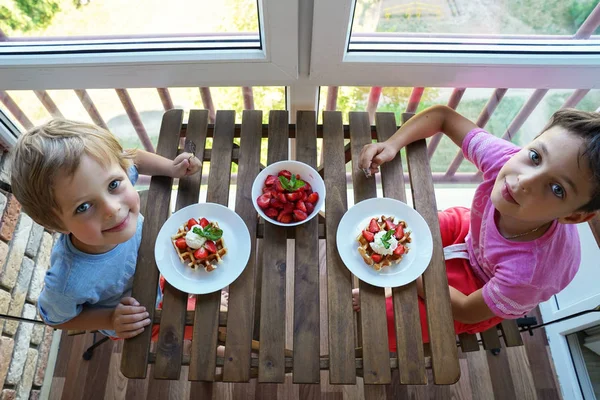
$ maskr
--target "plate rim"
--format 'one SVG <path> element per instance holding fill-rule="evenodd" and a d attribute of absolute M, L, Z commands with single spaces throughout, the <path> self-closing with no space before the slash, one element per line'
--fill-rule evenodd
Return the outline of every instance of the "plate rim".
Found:
<path fill-rule="evenodd" d="M 430 228 L 423 216 L 417 210 L 405 203 L 397 199 L 382 197 L 374 197 L 357 202 L 346 211 L 339 222 L 336 234 L 336 248 L 344 266 L 354 275 L 359 279 L 374 286 L 381 287 L 397 287 L 404 286 L 414 281 L 425 272 L 430 264 L 433 256 L 433 236 Z M 405 283 L 389 285 L 389 279 L 387 286 L 378 282 L 370 279 L 368 275 L 360 273 L 359 268 L 357 275 L 354 270 L 348 266 L 350 259 L 350 255 L 345 254 L 340 248 L 344 242 L 343 240 L 348 235 L 344 235 L 340 226 L 343 226 L 344 219 L 349 217 L 351 210 L 357 206 L 365 207 L 366 203 L 379 203 L 384 202 L 405 208 L 410 210 L 413 215 L 421 220 L 427 228 L 427 235 L 431 244 L 431 250 L 427 257 L 427 261 L 418 275 Z M 363 262 L 362 268 L 371 268 Z M 392 279 L 394 275 L 384 275 Z"/>
<path fill-rule="evenodd" d="M 245 222 L 238 213 L 230 208 L 218 203 L 210 202 L 201 202 L 190 204 L 176 211 L 167 218 L 162 224 L 156 237 L 154 248 L 154 252 L 155 264 L 160 274 L 162 274 L 167 282 L 177 289 L 190 294 L 206 294 L 218 291 L 229 285 L 239 278 L 247 266 L 252 252 L 252 240 L 247 226 Z M 223 210 L 231 214 L 233 218 L 238 220 L 244 228 L 242 231 L 236 232 L 236 236 L 242 240 L 247 239 L 248 245 L 248 253 L 243 265 L 235 276 L 231 275 L 232 279 L 224 286 L 220 288 L 208 291 L 204 290 L 195 290 L 187 291 L 191 288 L 183 288 L 169 281 L 159 265 L 157 254 L 157 250 L 159 243 L 159 237 L 164 227 L 170 219 L 174 217 L 178 213 L 190 208 L 195 208 L 197 207 L 213 207 Z M 169 239 L 172 234 L 168 234 Z M 243 237 L 239 237 L 244 233 Z"/>

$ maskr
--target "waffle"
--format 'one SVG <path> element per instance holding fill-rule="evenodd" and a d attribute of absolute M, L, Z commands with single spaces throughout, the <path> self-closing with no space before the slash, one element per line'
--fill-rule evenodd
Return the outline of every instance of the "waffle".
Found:
<path fill-rule="evenodd" d="M 404 255 L 411 249 L 406 245 L 411 242 L 410 231 L 407 231 L 407 226 L 405 221 L 401 220 L 396 225 L 402 225 L 404 229 L 404 236 L 398 240 L 398 246 L 404 246 L 404 253 L 399 255 L 394 254 L 388 255 L 381 255 L 382 257 L 381 262 L 376 262 L 370 257 L 375 253 L 362 233 L 362 229 L 356 239 L 359 243 L 358 251 L 365 263 L 377 271 L 379 271 L 383 268 L 400 262 Z M 377 224 L 381 230 L 385 231 L 386 224 L 384 220 L 389 219 L 393 224 L 394 220 L 394 217 L 386 217 L 382 215 L 379 219 L 373 217 L 377 222 Z M 369 226 L 365 226 L 364 230 L 369 230 Z"/>
<path fill-rule="evenodd" d="M 185 249 L 179 249 L 175 243 L 178 238 L 185 237 L 189 230 L 186 223 L 178 227 L 178 232 L 174 235 L 171 236 L 173 246 L 175 249 L 181 262 L 189 266 L 194 270 L 201 266 L 205 269 L 206 272 L 211 272 L 217 268 L 217 264 L 222 262 L 222 257 L 228 252 L 222 237 L 214 242 L 218 252 L 207 255 L 209 256 L 203 260 L 196 259 L 193 254 L 197 250 L 189 247 Z M 217 222 L 211 222 L 212 225 L 217 228 L 219 227 Z"/>

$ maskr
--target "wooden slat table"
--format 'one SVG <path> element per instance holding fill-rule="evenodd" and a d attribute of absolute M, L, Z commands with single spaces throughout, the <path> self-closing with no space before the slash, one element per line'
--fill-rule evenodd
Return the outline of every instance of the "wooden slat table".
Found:
<path fill-rule="evenodd" d="M 397 130 L 396 122 L 392 113 L 377 113 L 375 132 L 369 124 L 367 113 L 350 113 L 350 126 L 343 126 L 340 112 L 324 112 L 322 126 L 316 126 L 316 112 L 298 111 L 296 125 L 290 125 L 287 111 L 270 111 L 268 126 L 262 126 L 262 111 L 244 111 L 241 125 L 236 125 L 234 111 L 217 111 L 215 126 L 209 125 L 206 110 L 191 110 L 188 124 L 182 124 L 182 110 L 169 110 L 163 117 L 157 152 L 169 158 L 177 156 L 181 135 L 191 138 L 197 144 L 197 157 L 210 162 L 206 201 L 227 205 L 231 181 L 231 162 L 238 163 L 235 209 L 249 229 L 252 244 L 250 260 L 241 276 L 229 286 L 229 307 L 227 312 L 219 312 L 220 294 L 197 295 L 195 311 L 186 311 L 187 295 L 166 283 L 162 310 L 154 310 L 158 277 L 153 248 L 159 230 L 168 216 L 173 180 L 165 177 L 152 177 L 132 295 L 149 310 L 150 318 L 161 327 L 155 353 L 150 353 L 151 330 L 147 329 L 137 337 L 124 341 L 121 370 L 127 378 L 145 378 L 149 363 L 154 365 L 152 374 L 159 379 L 179 379 L 182 365 L 189 365 L 189 380 L 201 381 L 247 382 L 253 378 L 265 383 L 283 383 L 286 373 L 293 373 L 293 383 L 319 383 L 321 369 L 329 370 L 331 384 L 355 384 L 357 376 L 363 376 L 366 399 L 381 396 L 384 385 L 392 383 L 392 369 L 398 368 L 400 384 L 427 384 L 425 368 L 432 367 L 435 384 L 454 384 L 460 377 L 456 340 L 453 329 L 433 184 L 424 141 L 413 143 L 406 150 L 414 205 L 430 226 L 434 240 L 434 256 L 423 277 L 431 342 L 431 356 L 426 358 L 421 339 L 416 287 L 414 283 L 393 290 L 398 354 L 388 353 L 384 290 L 356 280 L 342 262 L 336 248 L 336 234 L 339 221 L 348 209 L 346 167 L 348 160 L 356 160 L 362 146 L 374 139 L 385 140 Z M 296 159 L 317 168 L 324 177 L 326 188 L 325 213 L 298 227 L 285 228 L 261 221 L 252 205 L 251 186 L 260 169 L 261 142 L 267 138 L 267 164 L 288 159 L 290 137 L 296 139 Z M 402 163 L 399 156 L 382 167 L 381 176 L 384 196 L 406 201 Z M 198 201 L 201 174 L 179 180 L 176 210 Z M 352 188 L 355 203 L 377 195 L 375 179 L 368 179 L 352 164 Z M 327 314 L 319 315 L 319 239 L 326 239 Z M 293 352 L 285 348 L 286 301 L 294 301 Z M 329 355 L 320 354 L 320 323 L 327 320 Z M 182 354 L 185 325 L 193 325 L 191 355 Z M 361 292 L 361 313 L 353 313 L 351 290 L 358 282 Z M 294 290 L 286 294 L 286 271 L 289 267 L 294 269 Z M 294 239 L 294 265 L 286 265 L 288 239 Z M 322 138 L 323 165 L 317 165 L 317 138 Z M 224 341 L 226 350 L 223 360 L 215 355 L 219 340 Z M 213 137 L 212 149 L 205 149 L 206 137 Z M 353 321 L 358 317 L 357 336 Z M 216 375 L 217 366 L 222 367 L 222 374 Z M 250 356 L 258 349 L 258 358 Z M 240 137 L 239 147 L 233 140 Z"/>

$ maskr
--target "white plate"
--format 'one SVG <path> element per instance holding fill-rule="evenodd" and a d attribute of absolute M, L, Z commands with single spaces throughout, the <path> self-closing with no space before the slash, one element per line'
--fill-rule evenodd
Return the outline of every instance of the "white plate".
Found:
<path fill-rule="evenodd" d="M 338 251 L 342 260 L 348 269 L 361 280 L 378 287 L 395 287 L 405 285 L 417 279 L 425 270 L 428 266 L 432 256 L 433 244 L 431 233 L 427 224 L 419 213 L 401 201 L 387 198 L 372 198 L 356 204 L 345 213 L 339 224 L 336 237 Z M 409 250 L 398 264 L 394 264 L 376 271 L 366 264 L 358 252 L 359 244 L 356 239 L 361 232 L 367 228 L 371 219 L 380 217 L 382 215 L 395 217 L 395 221 L 404 220 L 407 225 L 407 230 L 411 231 L 411 238 L 412 242 L 408 244 Z"/>
<path fill-rule="evenodd" d="M 234 281 L 242 272 L 246 266 L 250 256 L 251 244 L 249 232 L 243 220 L 232 210 L 224 206 L 213 203 L 200 203 L 187 206 L 174 213 L 163 225 L 157 237 L 155 245 L 155 257 L 158 268 L 167 281 L 179 290 L 192 294 L 205 294 L 220 290 Z M 171 242 L 171 236 L 177 233 L 179 227 L 184 224 L 191 218 L 198 220 L 203 217 L 211 221 L 216 221 L 223 232 L 223 238 L 227 251 L 217 269 L 207 273 L 202 267 L 194 270 L 181 262 Z"/>

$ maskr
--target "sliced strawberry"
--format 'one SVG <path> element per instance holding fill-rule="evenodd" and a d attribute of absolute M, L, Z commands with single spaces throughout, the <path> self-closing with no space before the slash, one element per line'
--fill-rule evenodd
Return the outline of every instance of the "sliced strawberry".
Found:
<path fill-rule="evenodd" d="M 377 263 L 381 262 L 382 258 L 382 256 L 380 254 L 374 253 L 371 256 L 372 260 Z"/>
<path fill-rule="evenodd" d="M 283 176 L 288 179 L 292 178 L 291 177 L 291 172 L 287 170 L 281 170 L 278 174 L 278 176 Z"/>
<path fill-rule="evenodd" d="M 281 212 L 278 216 L 277 219 L 278 222 L 284 223 L 288 223 L 292 222 L 292 214 L 290 213 Z"/>
<path fill-rule="evenodd" d="M 374 237 L 375 235 L 367 230 L 363 230 L 362 233 L 363 237 L 369 242 L 373 242 L 374 241 Z"/>
<path fill-rule="evenodd" d="M 296 203 L 296 209 L 300 210 L 306 213 L 307 211 L 306 205 L 305 204 L 302 200 L 298 200 Z"/>
<path fill-rule="evenodd" d="M 175 242 L 176 247 L 182 250 L 184 250 L 188 247 L 187 246 L 185 238 L 178 238 Z"/>
<path fill-rule="evenodd" d="M 281 183 L 278 179 L 277 181 L 274 186 L 275 186 L 276 191 L 279 192 L 284 192 L 286 191 L 281 184 Z"/>
<path fill-rule="evenodd" d="M 278 194 L 277 198 L 283 203 L 287 203 L 287 199 L 285 194 L 283 193 L 278 193 Z"/>
<path fill-rule="evenodd" d="M 198 225 L 198 221 L 196 219 L 192 218 L 190 218 L 187 223 L 188 230 L 191 230 L 194 225 Z"/>
<path fill-rule="evenodd" d="M 272 189 L 272 187 L 266 186 L 264 188 L 263 186 L 262 192 L 266 194 L 267 193 L 271 193 Z"/>
<path fill-rule="evenodd" d="M 403 245 L 401 244 L 399 244 L 397 248 L 394 250 L 393 254 L 396 255 L 401 255 L 405 253 L 405 249 Z"/>
<path fill-rule="evenodd" d="M 312 193 L 312 188 L 310 184 L 306 181 L 304 181 L 305 183 L 305 185 L 300 188 L 304 190 L 304 191 L 309 192 L 308 194 Z"/>
<path fill-rule="evenodd" d="M 286 202 L 283 207 L 283 211 L 286 213 L 292 213 L 295 208 L 295 204 L 292 202 Z"/>
<path fill-rule="evenodd" d="M 271 199 L 271 195 L 266 193 L 258 197 L 257 202 L 258 206 L 262 209 L 265 209 L 269 207 Z"/>
<path fill-rule="evenodd" d="M 266 186 L 270 186 L 276 183 L 278 180 L 277 176 L 273 175 L 268 175 L 266 179 L 265 180 L 265 184 Z"/>
<path fill-rule="evenodd" d="M 302 197 L 302 194 L 303 193 L 295 191 L 297 192 L 287 193 L 285 195 L 288 201 L 290 201 L 294 202 L 298 200 Z"/>
<path fill-rule="evenodd" d="M 372 218 L 369 224 L 369 226 L 368 230 L 372 233 L 376 233 L 380 231 L 380 228 L 375 218 Z"/>
<path fill-rule="evenodd" d="M 207 240 L 204 244 L 204 246 L 208 251 L 209 252 L 213 254 L 217 252 L 217 248 L 215 243 L 211 240 Z"/>
<path fill-rule="evenodd" d="M 274 219 L 278 216 L 279 212 L 277 209 L 270 207 L 263 212 L 267 215 L 267 216 Z"/>
<path fill-rule="evenodd" d="M 307 201 L 311 203 L 316 204 L 319 198 L 319 196 L 317 192 L 313 192 L 308 196 Z"/>
<path fill-rule="evenodd" d="M 314 204 L 307 202 L 305 202 L 305 206 L 307 211 L 306 211 L 308 215 L 312 214 L 312 211 L 313 213 L 315 207 Z"/>
<path fill-rule="evenodd" d="M 207 258 L 209 254 L 206 248 L 202 247 L 198 249 L 193 253 L 193 254 L 195 258 L 199 260 L 203 260 Z"/>
<path fill-rule="evenodd" d="M 394 234 L 395 238 L 399 240 L 400 239 L 403 237 L 404 237 L 404 228 L 402 225 L 398 224 L 396 227 L 395 233 Z"/>
<path fill-rule="evenodd" d="M 386 230 L 396 229 L 396 225 L 390 219 L 386 219 L 385 222 Z"/>
<path fill-rule="evenodd" d="M 298 209 L 293 210 L 294 216 L 297 221 L 301 221 L 305 220 L 308 216 L 307 213 Z"/>
<path fill-rule="evenodd" d="M 270 206 L 275 208 L 278 209 L 282 209 L 284 205 L 283 203 L 276 198 L 274 198 L 270 200 Z"/>
<path fill-rule="evenodd" d="M 205 218 L 201 218 L 199 222 L 199 223 L 203 229 L 207 226 L 209 225 L 209 221 Z"/>
<path fill-rule="evenodd" d="M 305 191 L 301 191 L 302 195 L 301 200 L 305 202 L 307 202 L 309 194 Z"/>

